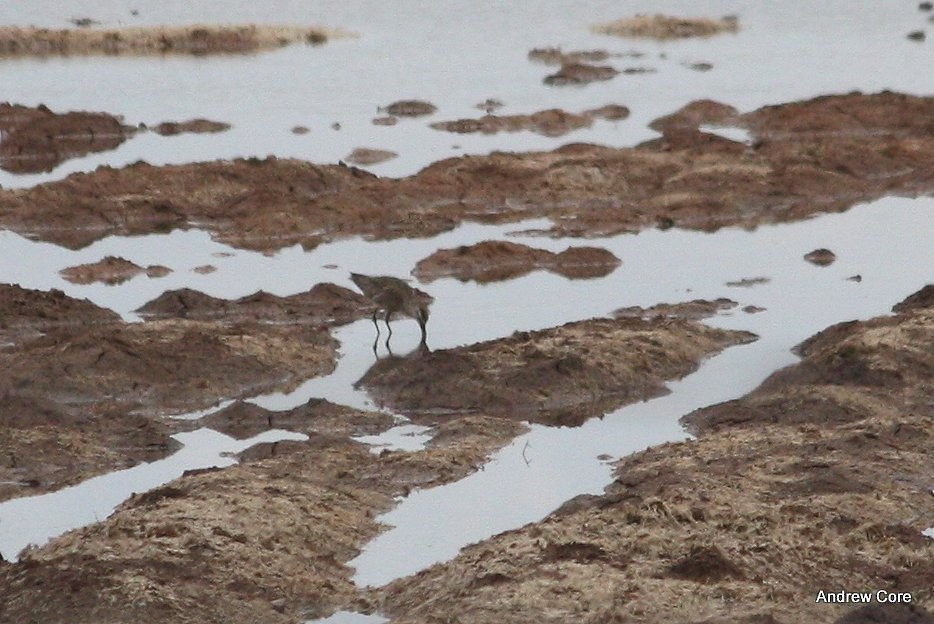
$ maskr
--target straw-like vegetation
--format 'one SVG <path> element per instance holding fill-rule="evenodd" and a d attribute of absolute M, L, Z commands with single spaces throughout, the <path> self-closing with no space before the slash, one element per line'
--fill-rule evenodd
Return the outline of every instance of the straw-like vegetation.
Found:
<path fill-rule="evenodd" d="M 273 49 L 295 43 L 318 45 L 341 33 L 318 27 L 252 25 L 191 25 L 187 26 L 132 27 L 113 29 L 53 29 L 10 26 L 0 27 L 0 57 L 86 55 L 138 55 L 183 54 L 197 55 L 247 53 Z"/>

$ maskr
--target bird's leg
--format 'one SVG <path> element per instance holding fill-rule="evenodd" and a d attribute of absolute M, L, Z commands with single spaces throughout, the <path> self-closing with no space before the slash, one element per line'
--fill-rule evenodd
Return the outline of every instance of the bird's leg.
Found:
<path fill-rule="evenodd" d="M 391 313 L 388 309 L 385 313 L 384 320 L 388 330 L 387 345 L 392 335 L 392 330 L 390 324 L 390 317 Z"/>
<path fill-rule="evenodd" d="M 372 320 L 377 332 L 377 339 L 379 338 L 380 332 L 380 331 L 377 320 L 378 309 L 374 309 L 373 315 L 372 316 Z"/>

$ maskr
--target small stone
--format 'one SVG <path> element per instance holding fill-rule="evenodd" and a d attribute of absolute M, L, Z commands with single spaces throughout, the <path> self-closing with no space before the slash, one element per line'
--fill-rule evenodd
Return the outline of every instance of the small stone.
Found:
<path fill-rule="evenodd" d="M 302 135 L 306 134 L 310 131 L 308 127 L 300 125 L 292 127 L 291 132 L 297 135 Z"/>
<path fill-rule="evenodd" d="M 908 39 L 914 41 L 923 42 L 926 38 L 925 32 L 921 30 L 910 32 L 907 36 Z"/>

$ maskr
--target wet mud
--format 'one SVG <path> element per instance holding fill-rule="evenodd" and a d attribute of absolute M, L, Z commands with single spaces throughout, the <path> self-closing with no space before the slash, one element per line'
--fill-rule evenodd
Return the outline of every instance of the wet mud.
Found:
<path fill-rule="evenodd" d="M 597 109 L 586 110 L 579 114 L 572 113 L 558 109 L 550 109 L 526 115 L 513 115 L 503 116 L 488 114 L 479 118 L 468 118 L 451 121 L 431 122 L 430 127 L 439 130 L 461 134 L 477 133 L 490 134 L 528 130 L 544 136 L 557 137 L 582 128 L 590 127 L 595 119 L 600 118 L 615 121 L 622 120 L 629 116 L 629 110 L 623 105 L 607 105 Z"/>
<path fill-rule="evenodd" d="M 170 274 L 172 269 L 159 265 L 151 265 L 147 267 L 142 267 L 121 257 L 107 256 L 100 261 L 61 269 L 60 274 L 67 280 L 76 284 L 88 284 L 97 282 L 109 285 L 116 285 L 127 281 L 139 275 L 145 274 L 150 277 L 161 277 Z"/>
<path fill-rule="evenodd" d="M 114 313 L 57 292 L 40 292 L 4 285 L 0 287 L 0 367 L 4 372 L 0 385 L 0 498 L 30 494 L 34 490 L 51 490 L 103 472 L 162 457 L 178 446 L 167 437 L 181 427 L 163 419 L 162 415 L 206 408 L 222 400 L 253 395 L 261 391 L 292 388 L 305 379 L 332 371 L 335 365 L 337 344 L 322 324 L 308 324 L 300 306 L 290 309 L 291 301 L 303 302 L 302 296 L 269 302 L 262 294 L 229 304 L 233 312 L 229 318 L 204 314 L 201 320 L 170 316 L 144 323 L 125 323 Z M 270 323 L 262 314 L 271 307 L 282 308 L 280 318 L 294 322 Z M 315 310 L 325 316 L 332 312 L 326 305 Z M 308 298 L 320 302 L 320 295 L 312 292 Z"/>
<path fill-rule="evenodd" d="M 480 283 L 488 283 L 516 278 L 538 270 L 547 270 L 571 279 L 585 279 L 603 277 L 613 272 L 622 263 L 617 257 L 606 249 L 594 247 L 570 247 L 559 253 L 507 241 L 487 241 L 451 249 L 440 249 L 417 263 L 412 274 L 425 284 L 440 278 L 452 277 L 462 281 L 474 281 Z"/>
<path fill-rule="evenodd" d="M 17 174 L 48 172 L 66 160 L 90 154 L 114 149 L 136 133 L 138 128 L 126 125 L 115 115 L 97 112 L 79 112 L 55 113 L 45 106 L 29 107 L 0 102 L 0 169 Z"/>
<path fill-rule="evenodd" d="M 394 582 L 373 594 L 373 606 L 400 623 L 431 621 L 451 613 L 469 614 L 472 622 L 771 622 L 927 621 L 932 594 L 934 541 L 921 535 L 934 515 L 929 458 L 934 416 L 929 390 L 934 366 L 934 314 L 928 298 L 903 306 L 897 316 L 834 326 L 802 344 L 803 361 L 776 373 L 748 396 L 698 411 L 686 418 L 699 439 L 655 447 L 618 462 L 615 481 L 601 496 L 584 495 L 568 502 L 544 520 L 465 548 L 456 559 Z M 816 602 L 819 588 L 859 587 L 912 594 L 913 604 L 864 607 Z"/>
<path fill-rule="evenodd" d="M 152 128 L 153 131 L 163 136 L 172 136 L 180 134 L 189 133 L 199 134 L 223 132 L 231 128 L 231 124 L 200 118 L 181 122 L 172 122 L 168 121 L 160 123 Z"/>
<path fill-rule="evenodd" d="M 918 196 L 934 190 L 934 139 L 929 120 L 934 118 L 934 98 L 881 93 L 821 97 L 803 102 L 766 107 L 740 116 L 724 105 L 704 104 L 703 111 L 715 110 L 715 123 L 745 127 L 753 137 L 750 145 L 698 130 L 698 122 L 713 123 L 710 113 L 697 114 L 695 105 L 667 118 L 661 138 L 624 150 L 574 143 L 551 152 L 460 157 L 440 161 L 405 179 L 380 178 L 354 167 L 322 166 L 289 159 L 253 159 L 158 167 L 140 163 L 121 169 L 101 168 L 22 191 L 0 190 L 0 225 L 20 233 L 77 249 L 110 234 L 140 234 L 196 226 L 208 229 L 217 240 L 236 246 L 266 251 L 300 243 L 309 248 L 325 241 L 356 235 L 382 239 L 437 234 L 468 220 L 497 223 L 547 216 L 554 224 L 542 234 L 580 236 L 608 235 L 658 226 L 713 230 L 730 225 L 753 227 L 759 224 L 802 219 L 815 213 L 844 210 L 857 203 L 888 195 Z"/>
<path fill-rule="evenodd" d="M 358 382 L 380 404 L 420 422 L 446 415 L 481 413 L 511 419 L 554 425 L 573 426 L 625 404 L 665 394 L 665 381 L 692 373 L 701 359 L 730 346 L 756 339 L 753 334 L 715 329 L 686 320 L 592 319 L 538 332 L 518 332 L 509 338 L 438 351 L 418 350 L 404 357 L 381 358 Z"/>

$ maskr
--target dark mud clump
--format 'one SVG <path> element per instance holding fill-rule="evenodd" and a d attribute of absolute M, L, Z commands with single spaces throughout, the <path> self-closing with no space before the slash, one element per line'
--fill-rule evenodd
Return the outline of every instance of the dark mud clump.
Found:
<path fill-rule="evenodd" d="M 618 462 L 615 480 L 601 496 L 578 496 L 544 520 L 467 547 L 454 559 L 378 589 L 373 606 L 399 623 L 430 621 L 450 612 L 471 613 L 474 623 L 493 624 L 521 611 L 532 620 L 599 622 L 848 622 L 929 621 L 930 615 L 920 606 L 934 600 L 931 559 L 934 543 L 921 535 L 934 515 L 934 498 L 930 494 L 930 450 L 934 435 L 934 405 L 930 400 L 930 381 L 934 372 L 934 318 L 930 308 L 915 307 L 896 316 L 851 324 L 809 341 L 803 362 L 778 373 L 747 397 L 704 409 L 688 418 L 699 439 L 654 447 Z M 910 593 L 913 604 L 861 606 L 817 602 L 817 591 L 851 587 Z"/>
<path fill-rule="evenodd" d="M 665 392 L 664 381 L 685 375 L 695 369 L 699 360 L 728 346 L 753 339 L 749 333 L 715 330 L 689 321 L 648 321 L 628 318 L 615 320 L 599 319 L 569 324 L 540 332 L 522 332 L 505 339 L 435 352 L 417 351 L 408 356 L 387 358 L 376 363 L 359 382 L 378 402 L 418 420 L 436 414 L 482 413 L 507 418 L 556 425 L 574 425 L 633 401 L 647 399 Z"/>
<path fill-rule="evenodd" d="M 532 61 L 543 63 L 547 65 L 555 65 L 559 66 L 577 63 L 598 63 L 605 62 L 613 56 L 617 56 L 605 50 L 588 50 L 565 52 L 559 47 L 552 47 L 550 48 L 536 48 L 531 50 L 528 54 L 528 59 Z"/>
<path fill-rule="evenodd" d="M 824 248 L 816 249 L 808 253 L 803 256 L 805 260 L 817 266 L 822 266 L 820 267 L 828 266 L 836 260 L 836 255 L 831 250 Z"/>
<path fill-rule="evenodd" d="M 429 102 L 418 100 L 400 100 L 378 110 L 394 117 L 418 117 L 430 115 L 437 111 L 437 107 Z"/>
<path fill-rule="evenodd" d="M 488 241 L 453 249 L 441 249 L 418 262 L 412 273 L 421 281 L 427 283 L 443 277 L 453 277 L 462 281 L 472 280 L 481 283 L 505 280 L 525 275 L 535 270 L 543 269 L 562 275 L 570 279 L 578 279 L 604 277 L 617 268 L 622 262 L 614 255 L 605 249 L 592 247 L 570 247 L 561 253 L 556 253 L 506 241 Z"/>
<path fill-rule="evenodd" d="M 695 300 L 688 302 L 673 304 L 659 304 L 646 308 L 635 306 L 618 309 L 613 314 L 618 317 L 631 317 L 642 318 L 647 320 L 655 318 L 678 318 L 692 320 L 700 320 L 712 317 L 720 313 L 734 309 L 738 303 L 726 298 L 719 298 L 715 300 Z"/>
<path fill-rule="evenodd" d="M 610 80 L 620 73 L 617 69 L 607 65 L 594 65 L 586 63 L 575 62 L 562 65 L 558 71 L 545 77 L 543 81 L 546 85 L 553 86 L 584 85 L 593 82 Z"/>
<path fill-rule="evenodd" d="M 395 152 L 387 150 L 361 147 L 353 150 L 345 159 L 348 163 L 364 166 L 378 164 L 395 158 L 399 155 Z"/>
<path fill-rule="evenodd" d="M 88 112 L 55 113 L 43 105 L 34 108 L 0 102 L 0 132 L 3 136 L 0 146 L 0 168 L 11 173 L 22 174 L 48 172 L 66 160 L 93 153 L 115 149 L 136 132 L 136 128 L 123 124 L 119 118 L 106 113 Z"/>
<path fill-rule="evenodd" d="M 231 124 L 199 118 L 181 122 L 162 122 L 151 129 L 162 136 L 171 136 L 186 133 L 204 134 L 207 133 L 219 133 L 231 129 Z"/>
<path fill-rule="evenodd" d="M 154 265 L 144 268 L 123 258 L 111 256 L 107 256 L 98 262 L 63 269 L 59 272 L 66 280 L 78 284 L 87 284 L 99 282 L 109 285 L 121 284 L 139 275 L 144 274 L 150 277 L 161 277 L 170 273 L 172 269 L 159 265 Z"/>
<path fill-rule="evenodd" d="M 405 179 L 380 178 L 355 167 L 319 166 L 295 160 L 253 159 L 155 167 L 141 163 L 118 170 L 104 167 L 22 191 L 0 190 L 0 226 L 76 249 L 110 234 L 140 234 L 186 227 L 207 227 L 218 241 L 263 251 L 298 244 L 310 249 L 321 242 L 354 235 L 381 238 L 433 235 L 468 220 L 501 223 L 546 216 L 554 221 L 547 234 L 567 236 L 603 236 L 638 230 L 659 224 L 710 231 L 726 226 L 754 227 L 759 224 L 798 220 L 817 213 L 836 211 L 886 195 L 916 196 L 934 191 L 934 139 L 927 122 L 934 116 L 934 99 L 879 92 L 874 95 L 851 94 L 767 107 L 739 116 L 732 122 L 750 131 L 750 145 L 700 131 L 695 120 L 677 113 L 678 126 L 663 130 L 662 137 L 626 150 L 573 143 L 552 152 L 459 157 L 440 161 Z M 723 118 L 725 108 L 703 106 Z"/>
<path fill-rule="evenodd" d="M 429 126 L 435 129 L 462 134 L 473 133 L 494 134 L 500 132 L 513 132 L 529 130 L 545 136 L 554 137 L 561 136 L 575 130 L 590 127 L 594 118 L 603 118 L 609 120 L 619 120 L 627 118 L 630 112 L 624 105 L 607 105 L 600 108 L 585 111 L 579 114 L 571 113 L 558 109 L 550 109 L 527 115 L 515 115 L 501 116 L 489 114 L 476 119 L 467 118 L 451 121 L 434 122 Z"/>

